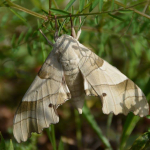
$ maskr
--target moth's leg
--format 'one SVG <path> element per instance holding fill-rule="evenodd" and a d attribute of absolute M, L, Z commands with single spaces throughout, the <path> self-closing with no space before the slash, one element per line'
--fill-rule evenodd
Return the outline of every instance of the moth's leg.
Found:
<path fill-rule="evenodd" d="M 81 32 L 81 27 L 80 29 L 77 33 L 77 35 L 76 39 L 78 40 L 80 36 Z M 79 16 L 79 21 L 81 25 L 81 16 Z"/>
<path fill-rule="evenodd" d="M 49 45 L 54 46 L 54 44 L 50 41 L 49 41 L 40 28 L 39 30 L 43 36 L 47 41 Z"/>
<path fill-rule="evenodd" d="M 54 38 L 55 42 L 56 42 L 59 36 L 58 35 L 58 28 L 57 21 L 57 17 L 55 15 L 55 31 Z"/>
<path fill-rule="evenodd" d="M 75 30 L 73 26 L 72 18 L 71 17 L 71 13 L 70 15 L 71 27 L 71 36 L 75 38 L 76 40 L 76 35 Z"/>

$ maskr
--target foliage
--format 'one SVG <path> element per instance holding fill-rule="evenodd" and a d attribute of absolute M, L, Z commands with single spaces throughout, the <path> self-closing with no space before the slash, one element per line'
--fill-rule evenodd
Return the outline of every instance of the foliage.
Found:
<path fill-rule="evenodd" d="M 76 31 L 80 28 L 83 30 L 79 41 L 84 45 L 91 48 L 96 53 L 104 59 L 115 66 L 136 83 L 144 92 L 148 100 L 150 99 L 150 75 L 149 77 L 150 69 L 150 22 L 150 11 L 149 1 L 136 0 L 127 0 L 121 1 L 111 0 L 70 0 L 69 2 L 65 0 L 51 1 L 51 7 L 49 8 L 48 1 L 36 0 L 27 1 L 17 0 L 13 1 L 7 0 L 3 0 L 0 4 L 0 36 L 0 92 L 0 106 L 6 106 L 14 112 L 16 105 L 20 101 L 51 49 L 48 45 L 45 40 L 39 32 L 39 28 L 45 33 L 50 40 L 54 42 L 53 36 L 55 32 L 54 15 L 57 16 L 59 27 L 59 35 L 66 34 L 70 34 L 70 13 L 71 13 Z M 120 147 L 120 150 L 128 149 L 133 144 L 132 149 L 141 138 L 143 143 L 146 144 L 149 139 L 149 132 L 144 134 L 132 144 L 136 137 L 142 133 L 147 131 L 150 123 L 148 117 L 142 118 L 135 116 L 131 113 L 126 117 L 122 115 L 114 116 L 112 120 L 107 116 L 102 114 L 101 107 L 98 100 L 96 102 L 93 98 L 89 98 L 93 100 L 87 102 L 88 106 L 92 110 L 92 114 L 85 105 L 83 114 L 84 118 L 73 113 L 70 112 L 70 107 L 68 102 L 59 108 L 57 112 L 61 114 L 61 120 L 55 127 L 55 135 L 53 125 L 49 133 L 47 128 L 47 134 L 51 141 L 53 149 L 70 149 L 67 145 L 68 140 L 63 136 L 68 137 L 66 126 L 69 127 L 71 125 L 70 131 L 72 131 L 77 130 L 76 134 L 78 142 L 78 147 L 82 148 L 88 146 L 86 144 L 82 144 L 86 139 L 84 135 L 87 128 L 94 131 L 89 134 L 94 135 L 93 139 L 99 138 L 105 147 L 111 147 L 115 149 L 111 143 L 111 141 L 115 142 L 116 147 Z M 11 142 L 7 135 L 6 141 L 1 137 L 0 149 L 7 147 L 10 149 L 37 149 L 38 145 L 37 139 L 41 138 L 35 134 L 30 140 L 25 143 L 17 144 L 14 139 Z M 108 129 L 112 134 L 107 135 L 106 133 L 107 127 L 103 128 L 103 118 L 106 118 L 104 123 L 108 122 Z M 115 127 L 115 122 L 114 121 L 122 120 L 121 127 Z M 73 124 L 74 120 L 71 116 L 75 116 L 77 119 Z M 79 16 L 81 16 L 81 25 L 78 20 Z M 2 131 L 3 135 L 7 131 Z M 12 132 L 8 134 L 12 137 Z M 25 148 L 20 148 L 22 144 Z M 51 15 L 48 16 L 50 9 Z M 123 128 L 122 130 L 117 128 Z"/>
<path fill-rule="evenodd" d="M 129 149 L 132 150 L 136 150 L 137 149 L 144 150 L 148 148 L 149 148 L 150 144 L 150 132 L 147 132 L 142 135 L 137 139 L 136 140 L 133 144 L 131 148 Z"/>

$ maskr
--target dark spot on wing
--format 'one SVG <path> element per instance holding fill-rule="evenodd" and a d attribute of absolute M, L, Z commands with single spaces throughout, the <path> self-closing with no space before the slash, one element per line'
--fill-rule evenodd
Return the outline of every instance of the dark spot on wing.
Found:
<path fill-rule="evenodd" d="M 106 93 L 102 93 L 102 95 L 104 98 L 107 94 Z"/>
<path fill-rule="evenodd" d="M 49 106 L 50 107 L 52 107 L 54 105 L 50 103 Z"/>

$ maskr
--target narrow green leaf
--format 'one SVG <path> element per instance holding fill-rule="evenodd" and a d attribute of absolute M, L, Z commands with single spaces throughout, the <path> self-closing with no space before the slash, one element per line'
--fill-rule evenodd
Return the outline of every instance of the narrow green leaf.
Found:
<path fill-rule="evenodd" d="M 103 0 L 99 0 L 99 10 L 101 13 L 103 5 Z"/>
<path fill-rule="evenodd" d="M 44 42 L 41 42 L 41 47 L 43 55 L 43 62 L 45 62 L 46 58 L 47 54 L 46 56 L 45 46 Z"/>
<path fill-rule="evenodd" d="M 50 8 L 51 12 L 53 12 L 55 14 L 64 15 L 68 15 L 69 13 L 63 10 L 51 8 L 51 10 Z"/>
<path fill-rule="evenodd" d="M 7 3 L 6 1 L 2 1 L 4 2 L 0 3 L 0 7 L 3 7 L 8 4 Z"/>
<path fill-rule="evenodd" d="M 56 145 L 55 132 L 54 125 L 52 124 L 51 123 L 50 127 L 45 129 L 47 133 L 48 136 L 53 148 L 53 150 L 56 150 L 57 149 Z"/>
<path fill-rule="evenodd" d="M 85 0 L 79 0 L 79 11 L 81 12 L 83 10 L 84 6 Z"/>
<path fill-rule="evenodd" d="M 54 146 L 52 136 L 50 131 L 50 127 L 45 129 L 48 137 L 52 145 L 53 148 Z"/>
<path fill-rule="evenodd" d="M 90 0 L 86 0 L 87 2 L 86 3 L 88 4 Z"/>
<path fill-rule="evenodd" d="M 123 4 L 124 2 L 124 6 L 125 4 L 126 6 L 127 0 L 124 0 Z"/>
<path fill-rule="evenodd" d="M 14 150 L 13 144 L 11 139 L 10 138 L 10 142 L 8 150 Z"/>
<path fill-rule="evenodd" d="M 98 15 L 96 15 L 95 18 L 95 24 L 98 25 L 99 21 Z"/>
<path fill-rule="evenodd" d="M 10 8 L 9 8 L 12 13 L 13 13 L 21 20 L 26 24 L 27 22 L 25 18 L 24 18 L 14 10 Z"/>
<path fill-rule="evenodd" d="M 63 27 L 66 22 L 68 18 L 67 19 L 66 17 L 62 23 L 59 28 L 58 35 L 60 35 L 60 33 L 63 28 Z"/>
<path fill-rule="evenodd" d="M 55 30 L 55 28 L 52 22 L 51 21 L 49 22 L 52 29 Z"/>
<path fill-rule="evenodd" d="M 29 54 L 32 56 L 32 50 L 29 44 L 27 44 L 27 49 Z"/>
<path fill-rule="evenodd" d="M 64 144 L 61 138 L 58 146 L 58 150 L 64 150 Z"/>
<path fill-rule="evenodd" d="M 144 150 L 148 148 L 149 148 L 150 144 L 149 146 L 150 142 L 150 132 L 147 132 L 137 138 L 129 150 Z"/>
<path fill-rule="evenodd" d="M 73 21 L 74 27 L 76 24 L 76 22 L 78 18 L 76 16 Z"/>
<path fill-rule="evenodd" d="M 19 37 L 17 43 L 18 46 L 24 37 L 24 33 L 22 32 Z"/>
<path fill-rule="evenodd" d="M 27 41 L 28 41 L 28 40 L 30 37 L 32 33 L 32 28 L 29 28 L 25 36 L 24 40 Z"/>
<path fill-rule="evenodd" d="M 98 55 L 101 56 L 102 56 L 102 55 L 105 51 L 104 47 L 104 43 L 100 43 L 99 46 L 99 50 Z"/>
<path fill-rule="evenodd" d="M 12 47 L 15 47 L 16 35 L 17 34 L 13 34 L 11 42 Z"/>
<path fill-rule="evenodd" d="M 114 113 L 110 113 L 108 116 L 107 123 L 107 137 L 109 137 L 109 130 L 112 122 L 113 114 Z"/>
<path fill-rule="evenodd" d="M 125 20 L 117 16 L 113 15 L 109 13 L 108 14 L 108 15 L 120 21 L 125 21 Z"/>
<path fill-rule="evenodd" d="M 76 0 L 70 0 L 70 1 L 67 5 L 64 10 L 66 11 L 70 10 L 69 9 L 73 4 Z"/>
<path fill-rule="evenodd" d="M 55 128 L 53 124 L 51 124 L 51 132 L 52 136 L 55 149 L 57 149 L 56 146 L 55 131 Z"/>
<path fill-rule="evenodd" d="M 120 150 L 123 150 L 125 146 L 127 140 L 129 136 L 133 130 L 137 123 L 140 119 L 140 117 L 139 116 L 135 116 L 131 113 L 129 113 L 129 115 L 127 117 L 126 121 L 124 125 L 122 134 L 120 144 Z"/>
<path fill-rule="evenodd" d="M 98 5 L 99 1 L 100 0 L 94 0 L 92 4 L 90 5 L 89 12 L 90 12 Z"/>
<path fill-rule="evenodd" d="M 49 15 L 49 13 L 43 9 L 41 9 L 43 13 L 46 13 L 44 14 Z"/>
<path fill-rule="evenodd" d="M 114 4 L 115 6 L 114 0 L 112 0 L 111 6 L 111 10 L 114 10 Z"/>
<path fill-rule="evenodd" d="M 79 116 L 79 114 L 77 110 L 74 110 L 75 118 L 76 134 L 77 144 L 78 147 L 81 147 L 82 143 L 82 138 L 81 125 L 81 120 Z"/>
<path fill-rule="evenodd" d="M 141 26 L 139 31 L 141 34 L 144 30 L 144 29 L 148 28 L 149 24 L 150 23 L 144 22 Z"/>
<path fill-rule="evenodd" d="M 126 13 L 124 14 L 129 13 L 133 13 L 133 11 L 131 10 L 119 10 L 120 13 Z"/>
<path fill-rule="evenodd" d="M 129 113 L 126 120 L 124 124 L 123 130 L 120 142 L 120 150 L 123 150 L 126 144 L 126 142 L 131 133 L 135 127 L 137 123 L 140 119 L 140 117 L 139 116 L 135 116 L 131 113 Z M 147 96 L 149 92 L 148 90 L 148 93 L 146 93 L 147 89 L 146 87 L 148 87 L 150 82 L 150 80 L 149 80 L 145 87 L 145 89 L 143 91 Z"/>
<path fill-rule="evenodd" d="M 145 117 L 149 119 L 150 119 L 150 115 L 149 115 L 147 116 Z"/>
<path fill-rule="evenodd" d="M 37 42 L 35 41 L 33 41 L 32 48 L 33 50 L 37 50 Z"/>
<path fill-rule="evenodd" d="M 79 31 L 80 29 L 84 23 L 86 18 L 86 15 L 82 20 L 80 25 L 78 29 Z"/>
<path fill-rule="evenodd" d="M 103 135 L 101 130 L 97 124 L 94 118 L 86 104 L 84 104 L 83 110 L 83 114 L 85 118 L 91 127 L 96 133 L 101 140 L 104 145 L 108 148 L 110 149 L 108 150 L 112 150 L 111 146 L 109 142 L 105 136 Z"/>
<path fill-rule="evenodd" d="M 6 150 L 6 147 L 4 139 L 0 131 L 0 150 Z"/>
<path fill-rule="evenodd" d="M 72 5 L 71 10 L 71 14 L 74 14 L 74 7 Z"/>

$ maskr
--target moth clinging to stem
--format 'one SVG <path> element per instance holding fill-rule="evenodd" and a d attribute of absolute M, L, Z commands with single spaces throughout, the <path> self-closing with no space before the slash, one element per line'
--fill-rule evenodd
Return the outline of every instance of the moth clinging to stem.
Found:
<path fill-rule="evenodd" d="M 72 36 L 66 35 L 58 36 L 57 21 L 55 17 L 55 22 L 56 30 L 54 38 L 55 40 L 55 44 L 48 40 L 41 30 L 40 31 L 49 43 L 53 48 L 28 90 L 24 96 L 20 105 L 17 110 L 14 120 L 13 132 L 15 137 L 18 142 L 25 141 L 31 136 L 31 132 L 41 133 L 43 129 L 49 127 L 50 124 L 54 124 L 59 122 L 59 118 L 57 114 L 56 109 L 66 101 L 70 99 L 73 104 L 78 110 L 81 115 L 84 102 L 85 96 L 97 96 L 101 99 L 103 107 L 102 106 L 103 113 L 108 114 L 112 112 L 116 115 L 122 113 L 126 115 L 131 111 L 136 115 L 138 115 L 141 117 L 148 115 L 149 111 L 149 106 L 145 96 L 139 87 L 133 82 L 124 75 L 117 69 L 98 56 L 79 42 L 78 39 L 81 33 L 81 28 L 78 32 L 76 36 L 76 34 L 71 21 L 71 32 Z"/>

